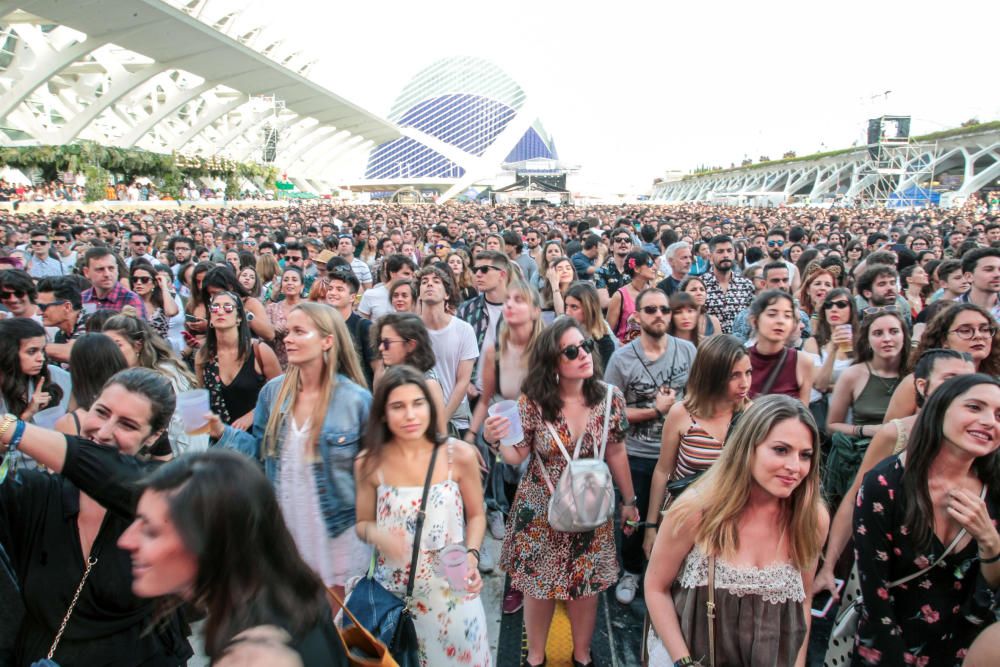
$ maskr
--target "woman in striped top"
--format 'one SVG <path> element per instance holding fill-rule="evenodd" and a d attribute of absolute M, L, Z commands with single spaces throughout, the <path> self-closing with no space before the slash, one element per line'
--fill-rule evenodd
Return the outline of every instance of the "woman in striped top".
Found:
<path fill-rule="evenodd" d="M 667 413 L 663 429 L 660 455 L 652 477 L 646 532 L 643 547 L 648 559 L 654 542 L 667 482 L 697 474 L 709 468 L 720 455 L 727 432 L 734 416 L 746 408 L 751 381 L 751 363 L 745 347 L 732 335 L 717 335 L 706 340 L 700 347 L 691 368 L 683 401 L 674 404 Z"/>

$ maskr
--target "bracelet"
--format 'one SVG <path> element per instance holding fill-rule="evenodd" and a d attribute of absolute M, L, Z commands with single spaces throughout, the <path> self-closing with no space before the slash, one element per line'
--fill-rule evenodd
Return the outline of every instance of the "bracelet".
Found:
<path fill-rule="evenodd" d="M 696 664 L 692 657 L 689 655 L 681 658 L 677 660 L 673 663 L 673 667 L 688 667 Z"/>
<path fill-rule="evenodd" d="M 982 558 L 980 555 L 980 564 L 982 565 L 995 563 L 1000 562 L 1000 552 L 992 557 L 988 558 Z"/>
<path fill-rule="evenodd" d="M 628 508 L 632 508 L 637 506 L 638 498 L 634 494 L 632 498 L 627 504 L 623 499 L 622 506 Z"/>
<path fill-rule="evenodd" d="M 17 422 L 17 418 L 13 415 L 8 413 L 3 418 L 2 422 L 0 422 L 0 441 L 2 438 L 10 428 L 13 425 Z"/>
<path fill-rule="evenodd" d="M 9 451 L 12 452 L 16 451 L 17 447 L 20 443 L 23 437 L 26 424 L 23 420 L 18 420 L 9 444 Z"/>
<path fill-rule="evenodd" d="M 477 564 L 481 561 L 481 557 L 479 549 L 473 548 L 468 548 L 466 552 L 472 554 L 476 557 L 477 563 Z"/>

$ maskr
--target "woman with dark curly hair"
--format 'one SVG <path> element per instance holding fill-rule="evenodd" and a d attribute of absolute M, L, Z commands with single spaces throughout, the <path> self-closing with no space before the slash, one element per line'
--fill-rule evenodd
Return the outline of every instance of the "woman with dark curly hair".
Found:
<path fill-rule="evenodd" d="M 498 446 L 505 463 L 517 466 L 530 457 L 529 467 L 517 490 L 502 551 L 501 565 L 511 576 L 512 586 L 524 593 L 524 612 L 528 646 L 526 665 L 544 665 L 547 635 L 557 599 L 566 600 L 574 638 L 573 660 L 583 665 L 592 664 L 590 647 L 596 621 L 598 594 L 619 580 L 612 518 L 592 531 L 576 533 L 557 531 L 548 522 L 547 510 L 552 494 L 552 480 L 559 480 L 568 460 L 560 451 L 578 448 L 580 458 L 605 456 L 609 470 L 624 500 L 620 517 L 627 535 L 634 529 L 625 522 L 640 520 L 624 442 L 626 426 L 625 403 L 621 390 L 599 380 L 594 373 L 595 342 L 582 331 L 576 320 L 563 315 L 541 333 L 530 354 L 528 367 L 532 369 L 523 383 L 519 406 L 523 440 L 513 445 L 501 445 L 499 441 L 508 435 L 511 423 L 505 416 L 493 415 L 485 421 L 484 439 L 493 446 Z"/>
<path fill-rule="evenodd" d="M 641 291 L 655 282 L 656 276 L 655 264 L 649 253 L 641 250 L 634 250 L 626 256 L 624 273 L 630 280 L 611 297 L 608 307 L 607 320 L 613 331 L 620 341 L 627 342 L 637 335 L 638 327 L 634 325 L 630 327 L 629 319 L 635 311 L 635 301 Z"/>
<path fill-rule="evenodd" d="M 910 358 L 915 363 L 927 349 L 942 348 L 969 353 L 978 372 L 997 377 L 1000 373 L 1000 330 L 989 312 L 980 306 L 968 303 L 954 303 L 933 317 L 924 330 L 914 354 Z M 917 404 L 912 372 L 899 383 L 884 417 L 886 421 L 916 414 Z M 908 370 L 912 371 L 912 363 Z"/>

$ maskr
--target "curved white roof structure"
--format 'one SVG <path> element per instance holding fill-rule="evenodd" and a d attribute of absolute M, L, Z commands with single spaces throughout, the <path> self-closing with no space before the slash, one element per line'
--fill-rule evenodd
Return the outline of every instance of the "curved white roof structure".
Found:
<path fill-rule="evenodd" d="M 307 79 L 311 63 L 262 25 L 248 22 L 239 8 L 247 3 L 198 0 L 0 0 L 0 144 L 63 144 L 85 138 L 108 145 L 224 156 L 245 161 L 261 158 L 264 128 L 271 125 L 280 133 L 275 164 L 303 187 L 320 190 L 350 175 L 373 147 L 401 136 L 396 126 Z"/>

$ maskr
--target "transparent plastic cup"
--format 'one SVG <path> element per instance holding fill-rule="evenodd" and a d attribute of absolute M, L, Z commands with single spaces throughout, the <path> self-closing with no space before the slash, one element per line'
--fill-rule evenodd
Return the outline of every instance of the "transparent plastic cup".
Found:
<path fill-rule="evenodd" d="M 64 415 L 66 414 L 66 410 L 61 406 L 58 405 L 38 412 L 33 416 L 32 422 L 36 425 L 47 429 L 54 430 L 56 422 Z"/>
<path fill-rule="evenodd" d="M 176 400 L 176 409 L 180 416 L 186 433 L 195 434 L 207 432 L 208 424 L 206 414 L 210 412 L 209 393 L 207 389 L 197 389 L 178 393 Z"/>
<path fill-rule="evenodd" d="M 852 325 L 849 324 L 839 325 L 838 330 L 845 331 L 850 338 L 848 341 L 843 341 L 838 344 L 838 350 L 845 354 L 850 354 L 853 350 L 853 330 Z"/>
<path fill-rule="evenodd" d="M 501 439 L 500 445 L 514 445 L 522 441 L 524 437 L 517 401 L 509 400 L 504 400 L 491 405 L 488 410 L 489 416 L 502 416 L 508 418 L 510 422 L 510 428 L 507 436 Z"/>
<path fill-rule="evenodd" d="M 460 544 L 453 544 L 446 547 L 441 551 L 440 558 L 442 570 L 444 576 L 453 590 L 461 592 L 466 590 L 468 586 L 467 578 L 467 551 L 466 547 Z"/>

